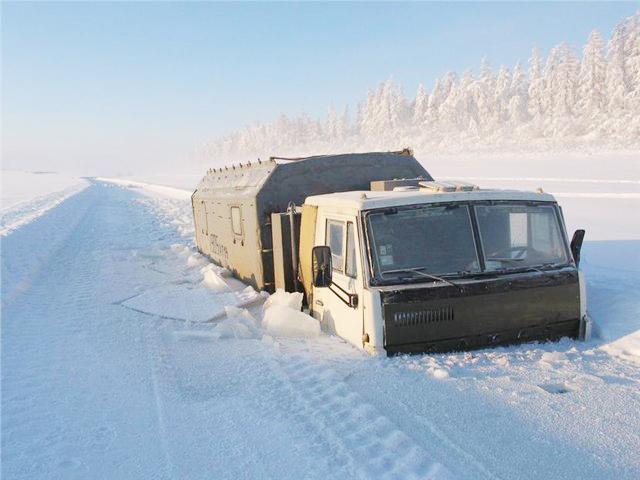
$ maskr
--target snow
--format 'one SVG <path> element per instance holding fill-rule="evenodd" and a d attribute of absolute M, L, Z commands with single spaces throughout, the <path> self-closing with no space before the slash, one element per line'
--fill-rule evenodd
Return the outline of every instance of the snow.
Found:
<path fill-rule="evenodd" d="M 225 306 L 226 318 L 217 324 L 212 331 L 212 335 L 214 339 L 233 338 L 242 338 L 246 339 L 251 338 L 261 338 L 256 319 L 251 314 L 247 309 L 238 309 L 237 307 Z"/>
<path fill-rule="evenodd" d="M 32 221 L 58 205 L 66 199 L 82 190 L 88 185 L 87 181 L 73 176 L 51 172 L 28 172 L 9 170 L 1 170 L 2 181 L 0 218 L 0 236 L 6 235 L 12 231 Z"/>
<path fill-rule="evenodd" d="M 279 337 L 304 337 L 308 338 L 317 337 L 320 333 L 320 326 L 318 321 L 312 317 L 304 313 L 284 305 L 275 304 L 266 309 L 264 313 L 263 326 L 269 334 Z"/>
<path fill-rule="evenodd" d="M 96 177 L 96 180 L 110 183 L 130 188 L 139 189 L 144 194 L 157 197 L 157 196 L 181 200 L 189 199 L 193 191 L 182 188 L 178 188 L 170 186 L 137 181 L 124 178 Z"/>
<path fill-rule="evenodd" d="M 200 270 L 203 276 L 201 284 L 210 289 L 216 291 L 223 291 L 228 290 L 229 287 L 223 278 L 222 273 L 227 273 L 222 269 L 218 270 L 219 267 L 212 264 L 204 267 Z"/>
<path fill-rule="evenodd" d="M 569 228 L 587 228 L 581 266 L 586 274 L 590 309 L 597 333 L 590 342 L 537 343 L 472 352 L 387 358 L 369 356 L 333 336 L 320 333 L 300 309 L 299 298 L 282 292 L 267 298 L 214 266 L 194 250 L 189 192 L 168 182 L 160 188 L 142 179 L 117 183 L 95 180 L 89 187 L 2 238 L 2 474 L 7 478 L 455 478 L 465 479 L 528 478 L 636 479 L 640 474 L 640 395 L 638 336 L 640 329 L 640 233 L 635 221 L 639 199 L 587 195 L 560 198 Z M 637 155 L 615 154 L 565 158 L 521 156 L 479 159 L 476 163 L 454 156 L 422 159 L 436 178 L 480 177 L 480 185 L 537 188 L 550 192 L 625 194 L 640 192 Z M 291 338 L 288 335 L 293 324 L 310 326 Z"/>
<path fill-rule="evenodd" d="M 281 289 L 277 289 L 275 293 L 271 295 L 266 301 L 263 307 L 265 311 L 272 306 L 279 305 L 288 307 L 294 310 L 300 311 L 302 309 L 303 297 L 302 292 L 287 292 Z"/>
<path fill-rule="evenodd" d="M 140 294 L 122 302 L 123 306 L 149 315 L 194 322 L 204 322 L 221 315 L 224 311 L 224 304 L 236 305 L 236 298 L 231 292 L 215 295 L 206 290 L 183 284 L 163 286 L 157 288 L 146 290 Z"/>
<path fill-rule="evenodd" d="M 263 306 L 263 316 L 262 325 L 266 332 L 273 336 L 280 337 L 303 337 L 308 338 L 317 337 L 320 333 L 320 325 L 317 320 L 301 311 L 302 307 L 303 297 L 302 293 L 297 292 L 291 293 L 278 289 L 265 302 Z"/>

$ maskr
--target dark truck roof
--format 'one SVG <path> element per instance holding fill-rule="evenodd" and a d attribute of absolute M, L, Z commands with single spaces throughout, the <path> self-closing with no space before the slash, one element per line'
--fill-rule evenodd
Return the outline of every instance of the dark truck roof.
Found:
<path fill-rule="evenodd" d="M 422 177 L 426 180 L 432 180 L 431 176 L 413 156 L 409 149 L 396 152 L 378 152 L 325 155 L 297 158 L 270 157 L 268 161 L 259 161 L 225 167 L 210 169 L 195 191 L 212 195 L 257 196 L 261 194 L 267 197 L 282 197 L 278 193 L 284 194 L 288 199 L 300 204 L 307 196 L 320 194 L 353 190 L 369 190 L 371 181 L 379 180 Z M 282 206 L 286 209 L 286 203 Z"/>

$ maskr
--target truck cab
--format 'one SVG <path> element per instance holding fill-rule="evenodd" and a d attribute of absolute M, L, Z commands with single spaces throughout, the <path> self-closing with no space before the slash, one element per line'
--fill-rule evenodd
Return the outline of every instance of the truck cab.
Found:
<path fill-rule="evenodd" d="M 578 268 L 580 246 L 584 232 L 578 231 L 572 242 L 568 241 L 561 209 L 552 195 L 536 192 L 486 190 L 467 184 L 415 180 L 402 183 L 379 182 L 378 189 L 333 193 L 308 197 L 302 208 L 300 247 L 300 276 L 306 292 L 310 312 L 327 330 L 372 353 L 394 354 L 462 350 L 537 340 L 555 340 L 564 336 L 585 338 L 589 332 L 584 283 Z"/>

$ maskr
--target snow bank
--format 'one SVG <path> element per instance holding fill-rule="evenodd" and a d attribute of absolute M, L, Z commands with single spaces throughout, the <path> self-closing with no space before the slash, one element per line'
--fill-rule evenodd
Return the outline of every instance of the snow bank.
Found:
<path fill-rule="evenodd" d="M 2 205 L 0 211 L 0 236 L 4 236 L 39 217 L 58 205 L 71 196 L 77 194 L 90 184 L 86 180 L 71 176 L 45 172 L 35 173 L 3 170 L 1 195 Z"/>
<path fill-rule="evenodd" d="M 213 264 L 208 264 L 200 270 L 203 276 L 201 284 L 207 288 L 216 292 L 220 292 L 229 291 L 230 289 L 223 277 L 229 274 L 228 270 L 224 269 Z"/>
<path fill-rule="evenodd" d="M 239 305 L 247 305 L 255 303 L 259 303 L 269 298 L 269 294 L 265 291 L 261 291 L 259 292 L 255 290 L 251 286 L 247 286 L 241 291 L 235 293 L 240 301 Z"/>
<path fill-rule="evenodd" d="M 617 340 L 602 346 L 601 349 L 613 355 L 634 363 L 640 365 L 640 330 L 623 337 Z"/>
<path fill-rule="evenodd" d="M 278 288 L 265 302 L 263 307 L 264 313 L 262 323 L 264 329 L 270 334 L 274 336 L 289 337 L 317 337 L 320 332 L 320 326 L 318 321 L 312 317 L 300 311 L 302 307 L 303 294 L 299 292 L 289 293 Z"/>
<path fill-rule="evenodd" d="M 217 339 L 234 338 L 238 339 L 259 338 L 261 337 L 257 322 L 247 309 L 242 309 L 231 306 L 225 306 L 226 318 L 220 322 L 216 324 L 212 332 L 212 338 Z"/>
<path fill-rule="evenodd" d="M 320 326 L 318 321 L 314 318 L 302 312 L 285 305 L 275 304 L 265 310 L 262 324 L 264 329 L 270 334 L 277 337 L 299 337 L 308 338 L 317 337 L 320 333 Z"/>
<path fill-rule="evenodd" d="M 201 254 L 197 253 L 190 254 L 187 260 L 187 266 L 191 268 L 201 266 L 205 264 L 206 260 Z"/>
<path fill-rule="evenodd" d="M 158 171 L 151 173 L 146 173 L 114 177 L 100 177 L 100 180 L 112 183 L 119 183 L 123 185 L 140 186 L 143 188 L 148 185 L 163 187 L 170 187 L 181 190 L 192 192 L 194 188 L 202 179 L 204 170 L 209 167 L 204 166 L 196 167 L 190 166 L 188 171 Z"/>
<path fill-rule="evenodd" d="M 96 180 L 121 186 L 134 189 L 138 189 L 142 193 L 149 196 L 155 197 L 159 196 L 166 197 L 178 200 L 189 200 L 193 191 L 185 189 L 136 181 L 119 178 L 103 177 L 96 177 Z"/>
<path fill-rule="evenodd" d="M 263 308 L 265 311 L 270 307 L 274 305 L 279 305 L 286 306 L 298 311 L 302 309 L 303 294 L 299 292 L 291 293 L 285 291 L 281 289 L 277 289 L 275 293 L 270 296 L 265 302 Z"/>

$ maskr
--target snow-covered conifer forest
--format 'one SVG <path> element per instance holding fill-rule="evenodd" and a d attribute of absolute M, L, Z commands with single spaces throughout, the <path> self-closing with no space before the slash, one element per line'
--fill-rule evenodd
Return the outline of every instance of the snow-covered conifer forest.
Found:
<path fill-rule="evenodd" d="M 640 144 L 640 11 L 618 23 L 608 39 L 595 29 L 579 51 L 565 43 L 558 44 L 545 55 L 534 47 L 528 60 L 510 67 L 501 65 L 496 71 L 485 57 L 477 69 L 457 73 L 451 71 L 431 83 L 430 89 L 421 83 L 412 99 L 405 96 L 402 86 L 390 79 L 370 90 L 354 111 L 347 106 L 340 111 L 330 106 L 326 118 L 311 118 L 303 113 L 293 117 L 283 114 L 269 123 L 255 123 L 205 146 L 207 157 L 248 157 L 269 154 L 302 154 L 388 148 L 392 146 L 412 146 L 419 152 L 477 150 L 619 149 L 637 148 Z"/>

